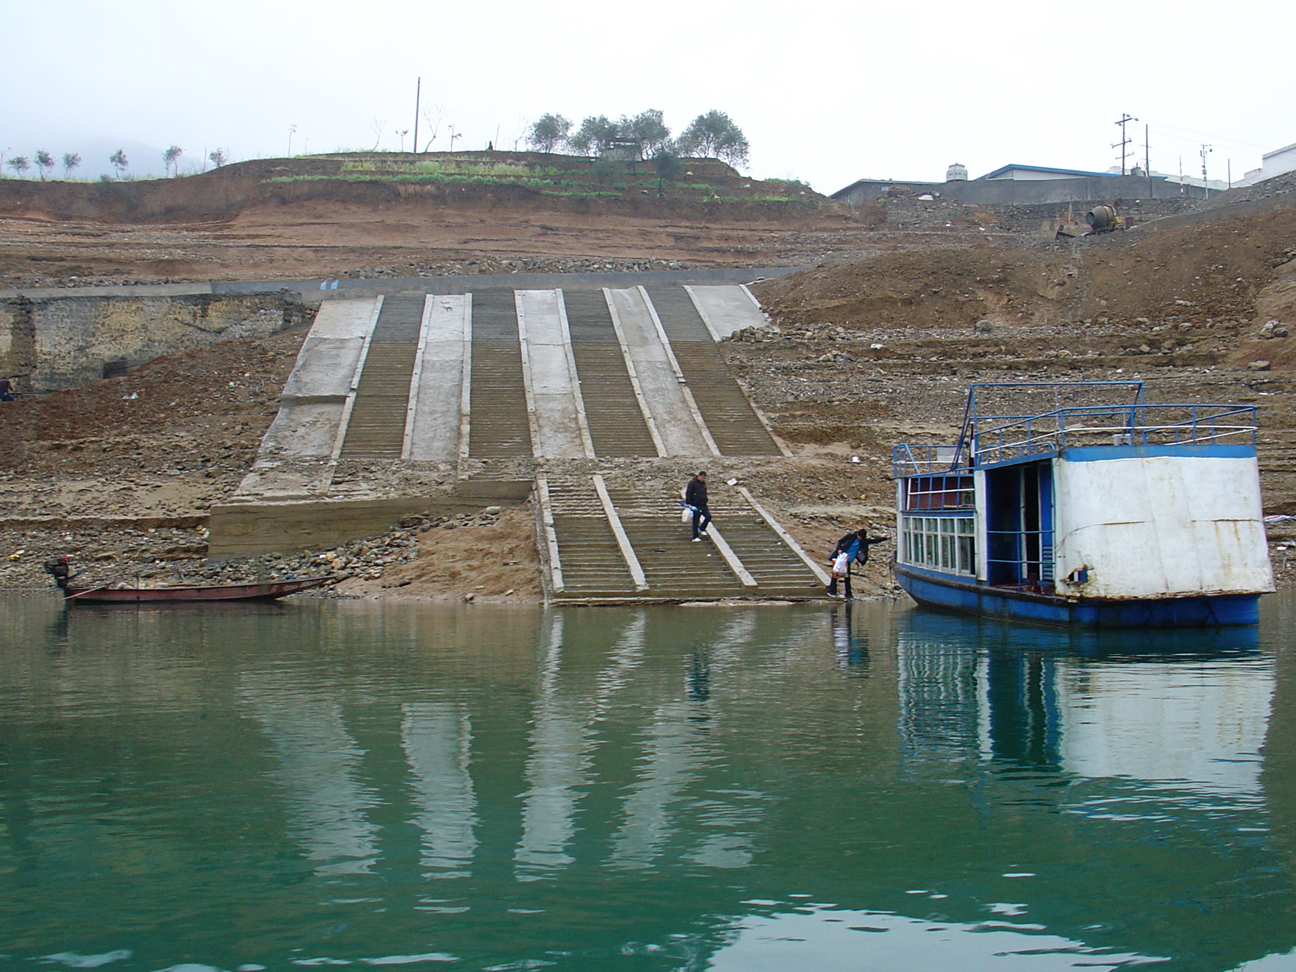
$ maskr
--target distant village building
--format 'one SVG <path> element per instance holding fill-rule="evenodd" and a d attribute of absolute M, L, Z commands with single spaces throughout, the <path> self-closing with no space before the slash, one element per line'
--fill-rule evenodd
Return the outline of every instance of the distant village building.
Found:
<path fill-rule="evenodd" d="M 1040 166 L 1033 166 L 1017 164 L 1009 164 L 984 175 L 979 179 L 986 180 L 1039 181 L 1084 178 L 1095 178 L 1104 179 L 1120 176 L 1116 173 L 1066 169 Z"/>
<path fill-rule="evenodd" d="M 833 198 L 855 207 L 876 202 L 894 189 L 903 189 L 922 198 L 927 195 L 966 204 L 1021 206 L 1076 203 L 1109 203 L 1118 198 L 1126 200 L 1186 198 L 1203 198 L 1203 190 L 1185 177 L 1183 184 L 1160 175 L 1111 173 L 1018 164 L 1006 165 L 975 179 L 968 179 L 966 166 L 956 163 L 948 168 L 945 183 L 862 179 L 832 194 Z"/>
<path fill-rule="evenodd" d="M 1296 170 L 1296 143 L 1284 147 L 1262 155 L 1262 165 L 1260 169 L 1248 171 L 1243 178 L 1236 185 L 1246 186 L 1269 179 L 1288 172 Z"/>

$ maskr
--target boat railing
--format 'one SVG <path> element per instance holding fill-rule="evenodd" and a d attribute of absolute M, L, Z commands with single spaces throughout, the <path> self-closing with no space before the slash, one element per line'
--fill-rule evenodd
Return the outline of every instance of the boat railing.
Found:
<path fill-rule="evenodd" d="M 971 436 L 972 462 L 977 465 L 995 464 L 1055 453 L 1063 449 L 1084 446 L 1132 446 L 1237 443 L 1255 444 L 1256 406 L 1216 405 L 1139 404 L 1131 406 L 1065 408 L 1032 416 L 988 416 L 974 421 Z"/>
<path fill-rule="evenodd" d="M 924 475 L 947 472 L 952 469 L 958 452 L 957 446 L 948 444 L 940 445 L 921 445 L 906 444 L 893 447 L 893 477 L 897 479 L 917 475 Z"/>

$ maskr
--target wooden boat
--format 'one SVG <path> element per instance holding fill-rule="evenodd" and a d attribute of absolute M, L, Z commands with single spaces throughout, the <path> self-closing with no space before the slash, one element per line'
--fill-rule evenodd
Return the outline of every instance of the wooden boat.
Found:
<path fill-rule="evenodd" d="M 72 604 L 159 604 L 204 603 L 276 599 L 320 586 L 329 581 L 330 576 L 237 584 L 188 585 L 148 588 L 125 588 L 105 587 L 79 588 L 69 584 L 64 590 L 65 602 Z"/>
<path fill-rule="evenodd" d="M 920 604 L 982 615 L 1088 627 L 1194 627 L 1256 623 L 1259 595 L 1274 589 L 1263 518 L 1255 440 L 1255 407 L 1230 405 L 1153 405 L 1145 402 L 1142 382 L 980 383 L 971 385 L 962 430 L 954 445 L 902 445 L 892 452 L 897 495 L 897 582 Z"/>

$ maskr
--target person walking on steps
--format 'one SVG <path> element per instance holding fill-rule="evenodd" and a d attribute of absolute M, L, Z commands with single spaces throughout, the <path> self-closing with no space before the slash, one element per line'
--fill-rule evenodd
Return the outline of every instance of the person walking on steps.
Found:
<path fill-rule="evenodd" d="M 869 547 L 884 542 L 889 538 L 883 536 L 872 538 L 868 536 L 866 527 L 845 535 L 838 541 L 830 558 L 832 565 L 831 581 L 824 592 L 829 596 L 838 596 L 838 578 L 844 578 L 844 595 L 847 600 L 852 599 L 851 580 L 851 563 L 867 564 Z"/>
<path fill-rule="evenodd" d="M 706 481 L 707 475 L 705 471 L 700 471 L 687 485 L 684 496 L 684 503 L 693 510 L 692 523 L 692 542 L 699 542 L 704 538 L 709 538 L 707 528 L 712 520 L 709 512 Z"/>

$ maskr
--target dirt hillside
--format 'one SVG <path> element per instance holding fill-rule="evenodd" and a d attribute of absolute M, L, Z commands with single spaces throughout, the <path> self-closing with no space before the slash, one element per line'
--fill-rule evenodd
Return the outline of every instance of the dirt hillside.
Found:
<path fill-rule="evenodd" d="M 421 220 L 416 209 L 318 202 L 249 206 L 221 224 L 185 225 L 42 216 L 0 217 L 0 271 L 25 279 L 39 254 L 59 258 L 42 279 L 66 279 L 69 267 L 112 264 L 134 280 L 181 265 L 205 275 L 261 277 L 272 266 L 286 275 L 396 272 L 402 259 L 448 253 L 462 271 L 530 267 L 583 269 L 673 259 L 752 264 L 813 257 L 811 269 L 754 286 L 772 320 L 722 346 L 731 367 L 797 456 L 792 462 L 729 464 L 723 474 L 748 481 L 810 551 L 825 549 L 847 528 L 891 519 L 890 448 L 899 441 L 950 441 L 957 432 L 969 381 L 1142 378 L 1152 401 L 1237 402 L 1258 405 L 1266 513 L 1296 513 L 1296 210 L 1280 210 L 1151 233 L 1040 243 L 952 228 L 947 235 L 872 228 L 832 208 L 729 222 L 616 214 L 475 209 Z M 0 586 L 45 587 L 39 561 L 59 549 L 116 574 L 204 575 L 206 509 L 231 494 L 254 456 L 305 331 L 301 329 L 256 342 L 233 342 L 159 359 L 124 376 L 59 394 L 0 406 Z M 220 577 L 344 565 L 346 591 L 386 596 L 529 599 L 538 593 L 530 511 L 505 509 L 442 522 L 418 521 L 371 542 L 224 569 Z M 1287 583 L 1296 535 L 1281 524 L 1272 529 L 1274 565 Z M 888 590 L 883 546 L 862 589 Z M 490 550 L 510 549 L 508 571 L 492 571 Z"/>

